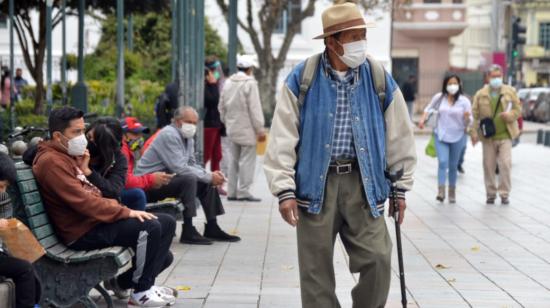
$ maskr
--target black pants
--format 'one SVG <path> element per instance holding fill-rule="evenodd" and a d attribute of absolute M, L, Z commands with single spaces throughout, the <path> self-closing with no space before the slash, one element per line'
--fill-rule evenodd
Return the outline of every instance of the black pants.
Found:
<path fill-rule="evenodd" d="M 159 219 L 141 222 L 136 219 L 127 219 L 118 221 L 114 223 L 101 223 L 71 245 L 71 248 L 78 250 L 86 250 L 99 249 L 112 246 L 120 246 L 133 248 L 135 252 L 132 268 L 118 277 L 118 283 L 120 287 L 127 289 L 133 288 L 137 292 L 145 291 L 149 289 L 154 285 L 155 279 L 161 272 L 171 264 L 173 260 L 173 256 L 169 249 L 173 238 L 175 234 L 175 221 L 170 215 L 162 214 L 155 214 Z"/>
<path fill-rule="evenodd" d="M 31 263 L 27 261 L 15 258 L 0 252 L 0 275 L 11 279 L 14 281 L 16 288 L 16 308 L 33 308 L 40 299 L 40 285 Z"/>
<path fill-rule="evenodd" d="M 195 177 L 189 176 L 175 175 L 168 184 L 157 189 L 153 189 L 146 191 L 147 199 L 148 202 L 156 202 L 168 198 L 179 198 L 185 207 L 182 215 L 186 218 L 191 218 L 197 215 L 197 210 L 196 197 L 200 200 L 207 220 L 215 219 L 217 216 L 225 213 L 222 203 L 216 188 L 210 184 L 199 182 Z"/>

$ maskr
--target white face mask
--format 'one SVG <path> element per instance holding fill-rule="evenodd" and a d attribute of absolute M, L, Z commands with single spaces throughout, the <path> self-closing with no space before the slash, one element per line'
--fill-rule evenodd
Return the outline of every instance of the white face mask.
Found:
<path fill-rule="evenodd" d="M 87 140 L 84 134 L 78 136 L 68 140 L 68 144 L 67 151 L 69 155 L 74 156 L 82 156 L 87 148 L 87 144 L 88 144 Z"/>
<path fill-rule="evenodd" d="M 451 84 L 447 85 L 446 89 L 449 94 L 454 95 L 459 91 L 459 85 L 455 84 Z"/>
<path fill-rule="evenodd" d="M 359 40 L 361 41 L 356 41 L 348 43 L 342 44 L 338 42 L 344 49 L 344 54 L 341 56 L 339 56 L 340 60 L 346 64 L 349 68 L 355 68 L 364 63 L 366 59 L 367 40 Z"/>
<path fill-rule="evenodd" d="M 195 126 L 197 125 L 187 123 L 183 123 L 180 129 L 184 138 L 191 138 L 195 135 L 197 127 Z"/>
<path fill-rule="evenodd" d="M 497 89 L 501 87 L 503 83 L 503 79 L 501 77 L 497 77 L 495 78 L 491 78 L 490 81 L 490 85 L 493 89 Z"/>

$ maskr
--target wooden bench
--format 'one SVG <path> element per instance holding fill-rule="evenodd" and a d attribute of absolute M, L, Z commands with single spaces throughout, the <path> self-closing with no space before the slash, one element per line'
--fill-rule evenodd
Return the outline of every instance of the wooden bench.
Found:
<path fill-rule="evenodd" d="M 64 245 L 57 237 L 45 211 L 35 178 L 30 167 L 23 163 L 16 163 L 18 185 L 21 202 L 25 208 L 26 222 L 31 231 L 46 250 L 46 255 L 39 259 L 33 264 L 42 283 L 42 293 L 41 304 L 45 307 L 51 306 L 60 307 L 69 307 L 79 302 L 85 307 L 97 307 L 89 295 L 91 290 L 95 289 L 104 297 L 108 307 L 113 307 L 112 298 L 99 283 L 111 278 L 131 268 L 133 253 L 132 249 L 121 247 L 112 247 L 88 251 L 79 251 L 73 250 Z"/>

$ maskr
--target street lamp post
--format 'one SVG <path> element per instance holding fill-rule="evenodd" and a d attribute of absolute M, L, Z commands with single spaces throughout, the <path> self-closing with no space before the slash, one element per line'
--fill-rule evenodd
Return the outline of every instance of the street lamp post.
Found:
<path fill-rule="evenodd" d="M 171 82 L 175 82 L 177 74 L 178 56 L 178 30 L 177 32 L 178 26 L 178 0 L 172 0 L 172 4 L 171 9 L 172 9 L 171 22 L 171 37 L 172 45 L 171 54 L 172 58 L 171 65 Z"/>
<path fill-rule="evenodd" d="M 228 49 L 228 66 L 230 75 L 236 73 L 236 63 L 237 41 L 237 6 L 238 0 L 230 0 L 229 3 L 229 25 L 228 23 L 229 28 Z"/>
<path fill-rule="evenodd" d="M 53 0 L 46 0 L 46 35 L 47 57 L 47 88 L 46 92 L 47 110 L 47 114 L 51 113 L 53 103 L 52 92 L 52 14 Z"/>
<path fill-rule="evenodd" d="M 178 50 L 177 54 L 178 60 L 178 106 L 188 105 L 194 107 L 200 115 L 203 111 L 204 81 L 204 2 L 200 0 L 180 1 L 177 1 L 177 40 Z M 202 120 L 199 124 L 196 139 L 196 156 L 199 161 L 202 160 L 203 146 L 203 127 Z"/>
<path fill-rule="evenodd" d="M 15 126 L 15 104 L 14 77 L 13 79 L 14 71 L 14 31 L 13 27 L 14 21 L 14 0 L 9 0 L 9 23 L 10 49 L 9 54 L 10 52 L 10 128 L 12 131 Z M 0 138 L 1 136 L 1 128 L 0 130 Z"/>
<path fill-rule="evenodd" d="M 117 102 L 117 116 L 120 117 L 124 110 L 124 50 L 124 44 L 123 40 L 124 32 L 124 24 L 123 26 L 124 18 L 124 0 L 117 0 L 117 94 L 116 98 Z"/>
<path fill-rule="evenodd" d="M 67 68 L 66 39 L 66 0 L 63 0 L 61 10 L 62 8 L 62 52 L 61 75 L 61 83 L 62 95 L 63 105 L 67 105 L 67 79 L 66 72 Z"/>
<path fill-rule="evenodd" d="M 79 16 L 79 24 L 78 35 L 79 39 L 78 44 L 78 80 L 76 84 L 72 87 L 71 98 L 71 102 L 74 107 L 81 110 L 86 113 L 88 109 L 87 106 L 87 87 L 84 81 L 84 77 L 83 73 L 84 67 L 83 61 L 84 55 L 84 26 L 85 4 L 85 0 L 79 0 L 78 12 Z"/>

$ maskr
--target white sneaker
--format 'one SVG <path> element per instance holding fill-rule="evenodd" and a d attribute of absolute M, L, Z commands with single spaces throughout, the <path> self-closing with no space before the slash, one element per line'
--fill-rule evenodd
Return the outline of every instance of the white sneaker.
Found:
<path fill-rule="evenodd" d="M 155 291 L 159 297 L 167 302 L 169 306 L 176 304 L 177 290 L 168 287 L 158 286 L 152 286 L 151 289 Z"/>
<path fill-rule="evenodd" d="M 143 292 L 133 293 L 130 297 L 128 304 L 130 306 L 147 307 L 156 308 L 160 308 L 165 306 L 169 304 L 167 301 L 160 297 L 156 291 L 152 287 L 148 290 Z"/>

